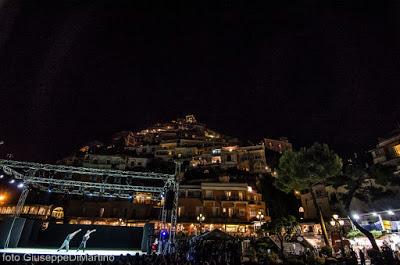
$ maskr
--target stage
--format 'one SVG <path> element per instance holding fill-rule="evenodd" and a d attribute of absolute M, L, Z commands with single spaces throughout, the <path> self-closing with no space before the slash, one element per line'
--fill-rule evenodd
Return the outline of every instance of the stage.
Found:
<path fill-rule="evenodd" d="M 57 253 L 57 249 L 43 248 L 8 248 L 6 249 L 0 249 L 0 253 L 16 254 L 25 255 L 23 254 L 40 255 L 87 255 L 91 256 L 95 255 L 102 256 L 117 256 L 124 255 L 122 256 L 131 255 L 136 255 L 138 252 L 140 256 L 144 253 L 139 250 L 117 250 L 95 249 L 88 249 L 83 252 L 81 251 L 77 252 L 76 249 L 70 249 L 67 253 L 65 250 L 61 250 Z"/>

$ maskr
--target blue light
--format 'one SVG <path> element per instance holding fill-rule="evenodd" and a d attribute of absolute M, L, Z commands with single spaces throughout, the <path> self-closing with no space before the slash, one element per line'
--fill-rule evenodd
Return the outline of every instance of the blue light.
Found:
<path fill-rule="evenodd" d="M 17 187 L 19 188 L 23 188 L 24 186 L 24 184 L 23 183 L 19 183 Z"/>
<path fill-rule="evenodd" d="M 49 188 L 48 191 L 50 193 L 53 191 Z"/>
<path fill-rule="evenodd" d="M 168 232 L 166 230 L 162 230 L 161 233 L 161 239 L 163 239 L 163 240 L 167 238 L 168 236 Z"/>
<path fill-rule="evenodd" d="M 16 180 L 12 179 L 8 182 L 11 184 L 13 184 L 15 181 Z"/>
<path fill-rule="evenodd" d="M 0 177 L 0 179 L 3 179 L 4 178 L 4 174 L 1 174 Z"/>

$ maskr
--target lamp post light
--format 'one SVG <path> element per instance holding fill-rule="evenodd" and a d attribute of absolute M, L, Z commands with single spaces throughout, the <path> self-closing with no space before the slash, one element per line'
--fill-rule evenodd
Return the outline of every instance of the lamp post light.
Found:
<path fill-rule="evenodd" d="M 394 211 L 390 210 L 389 211 L 388 209 L 387 214 L 392 216 L 395 215 Z"/>
<path fill-rule="evenodd" d="M 303 207 L 301 205 L 298 210 L 300 219 L 301 220 L 305 219 L 304 218 L 304 213 L 305 211 Z"/>
<path fill-rule="evenodd" d="M 336 214 L 335 213 L 332 217 L 332 219 L 330 222 L 331 225 L 335 232 L 336 228 L 337 229 L 340 240 L 340 246 L 342 254 L 342 257 L 345 257 L 345 252 L 342 235 L 342 231 L 344 224 L 344 220 L 339 219 L 339 216 Z"/>
<path fill-rule="evenodd" d="M 262 212 L 260 211 L 259 210 L 256 216 L 257 220 L 258 218 L 259 224 L 259 229 L 261 229 L 261 220 L 265 219 L 264 218 L 264 216 Z"/>
<path fill-rule="evenodd" d="M 227 213 L 226 208 L 223 208 L 223 212 L 224 222 L 224 230 L 226 233 L 226 229 L 227 217 Z"/>
<path fill-rule="evenodd" d="M 6 195 L 4 194 L 0 194 L 0 205 L 3 205 L 6 201 Z"/>
<path fill-rule="evenodd" d="M 197 216 L 197 221 L 199 222 L 200 230 L 200 234 L 202 231 L 202 223 L 204 222 L 205 218 L 205 216 L 201 213 Z"/>

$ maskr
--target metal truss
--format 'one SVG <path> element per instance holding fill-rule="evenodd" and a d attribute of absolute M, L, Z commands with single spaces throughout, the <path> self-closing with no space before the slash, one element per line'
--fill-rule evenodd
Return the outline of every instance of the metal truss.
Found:
<path fill-rule="evenodd" d="M 170 174 L 139 172 L 78 167 L 44 164 L 7 160 L 0 160 L 0 166 L 6 174 L 23 181 L 24 185 L 14 216 L 10 234 L 16 218 L 20 215 L 29 191 L 32 187 L 44 191 L 49 191 L 58 193 L 104 197 L 115 197 L 129 199 L 133 197 L 135 192 L 145 192 L 152 193 L 155 200 L 162 200 L 170 189 L 174 192 L 173 210 L 166 210 L 164 204 L 161 213 L 161 225 L 162 229 L 166 229 L 168 216 L 170 216 L 170 226 L 168 244 L 168 252 L 172 252 L 175 250 L 170 249 L 171 242 L 175 242 L 177 219 L 178 198 L 179 182 L 177 176 L 179 176 L 181 171 L 181 164 L 176 162 L 175 174 Z M 120 178 L 124 178 L 124 184 L 121 184 Z M 9 242 L 9 234 L 7 239 Z"/>
<path fill-rule="evenodd" d="M 180 176 L 181 170 L 181 163 L 176 163 L 176 170 L 175 168 L 176 175 L 175 173 L 176 178 L 173 184 L 174 196 L 173 206 L 171 212 L 171 222 L 170 233 L 170 237 L 169 241 L 171 242 L 175 242 L 175 241 L 177 222 L 178 212 L 177 214 L 178 209 L 179 189 L 179 182 L 177 178 Z"/>
<path fill-rule="evenodd" d="M 25 184 L 42 190 L 81 195 L 112 197 L 131 198 L 133 192 L 146 192 L 153 193 L 157 199 L 161 199 L 161 194 L 173 184 L 175 180 L 175 176 L 171 174 L 134 172 L 127 171 L 95 169 L 44 164 L 6 160 L 0 160 L 0 166 L 6 174 L 14 176 L 14 178 L 22 180 Z M 89 181 L 82 181 L 82 175 L 88 175 L 97 177 L 96 181 L 89 179 Z M 124 184 L 113 179 L 124 178 Z M 61 177 L 54 176 L 57 172 Z M 142 185 L 133 185 L 138 182 Z"/>
<path fill-rule="evenodd" d="M 26 162 L 10 160 L 0 160 L 0 166 L 8 166 L 15 169 L 20 168 L 20 169 L 43 170 L 41 171 L 57 172 L 67 174 L 94 175 L 100 176 L 117 177 L 127 177 L 139 179 L 166 180 L 174 178 L 173 174 L 158 173 L 148 172 L 139 172 L 118 170 L 104 169 L 89 168 L 60 165 L 42 164 L 33 162 Z"/>
<path fill-rule="evenodd" d="M 161 226 L 161 230 L 167 230 L 167 225 L 166 227 L 168 217 L 170 217 L 169 237 L 167 242 L 163 242 L 161 232 L 159 236 L 158 252 L 163 254 L 172 253 L 176 251 L 175 243 L 177 222 L 177 217 L 179 190 L 179 177 L 181 173 L 181 162 L 175 162 L 175 179 L 167 181 L 165 188 L 165 196 L 169 190 L 173 190 L 174 194 L 172 209 L 171 210 L 167 210 L 164 203 L 161 214 L 161 221 L 160 219 Z"/>

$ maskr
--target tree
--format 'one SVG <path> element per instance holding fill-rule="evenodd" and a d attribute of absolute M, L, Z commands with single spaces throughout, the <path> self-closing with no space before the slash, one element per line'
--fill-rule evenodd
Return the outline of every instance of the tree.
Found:
<path fill-rule="evenodd" d="M 292 192 L 295 190 L 302 191 L 309 190 L 312 196 L 314 206 L 318 215 L 324 239 L 326 245 L 330 246 L 329 238 L 326 229 L 324 218 L 320 207 L 319 206 L 313 189 L 314 185 L 322 183 L 323 184 L 327 183 L 327 180 L 340 174 L 342 167 L 342 161 L 338 155 L 325 144 L 316 143 L 308 149 L 304 148 L 299 151 L 288 151 L 283 154 L 279 162 L 278 175 L 278 179 L 277 181 L 278 187 L 287 192 Z"/>
<path fill-rule="evenodd" d="M 275 235 L 279 242 L 280 246 L 280 250 L 282 258 L 284 258 L 284 243 L 285 239 L 287 241 L 291 239 L 295 234 L 298 228 L 298 224 L 296 219 L 293 215 L 289 215 L 286 217 L 281 217 L 273 219 L 272 222 L 264 224 L 260 229 L 264 232 L 268 232 L 274 235 Z"/>
<path fill-rule="evenodd" d="M 393 173 L 393 169 L 390 167 L 380 165 L 376 165 L 369 167 L 362 167 L 361 165 L 353 164 L 349 164 L 344 167 L 344 172 L 342 176 L 338 178 L 333 178 L 329 181 L 336 190 L 338 204 L 342 210 L 351 220 L 358 230 L 368 238 L 374 250 L 380 251 L 373 234 L 361 226 L 353 216 L 350 209 L 352 201 L 356 198 L 366 203 L 369 203 L 374 201 L 394 194 L 393 190 L 385 187 L 396 187 L 400 186 L 399 180 Z"/>
<path fill-rule="evenodd" d="M 296 197 L 293 193 L 287 193 L 276 187 L 276 178 L 268 174 L 264 174 L 263 176 L 258 178 L 257 188 L 261 191 L 263 200 L 265 201 L 269 209 L 269 213 L 272 219 L 284 216 L 290 215 L 294 215 L 294 216 L 298 215 L 298 210 L 299 206 L 298 201 Z"/>

